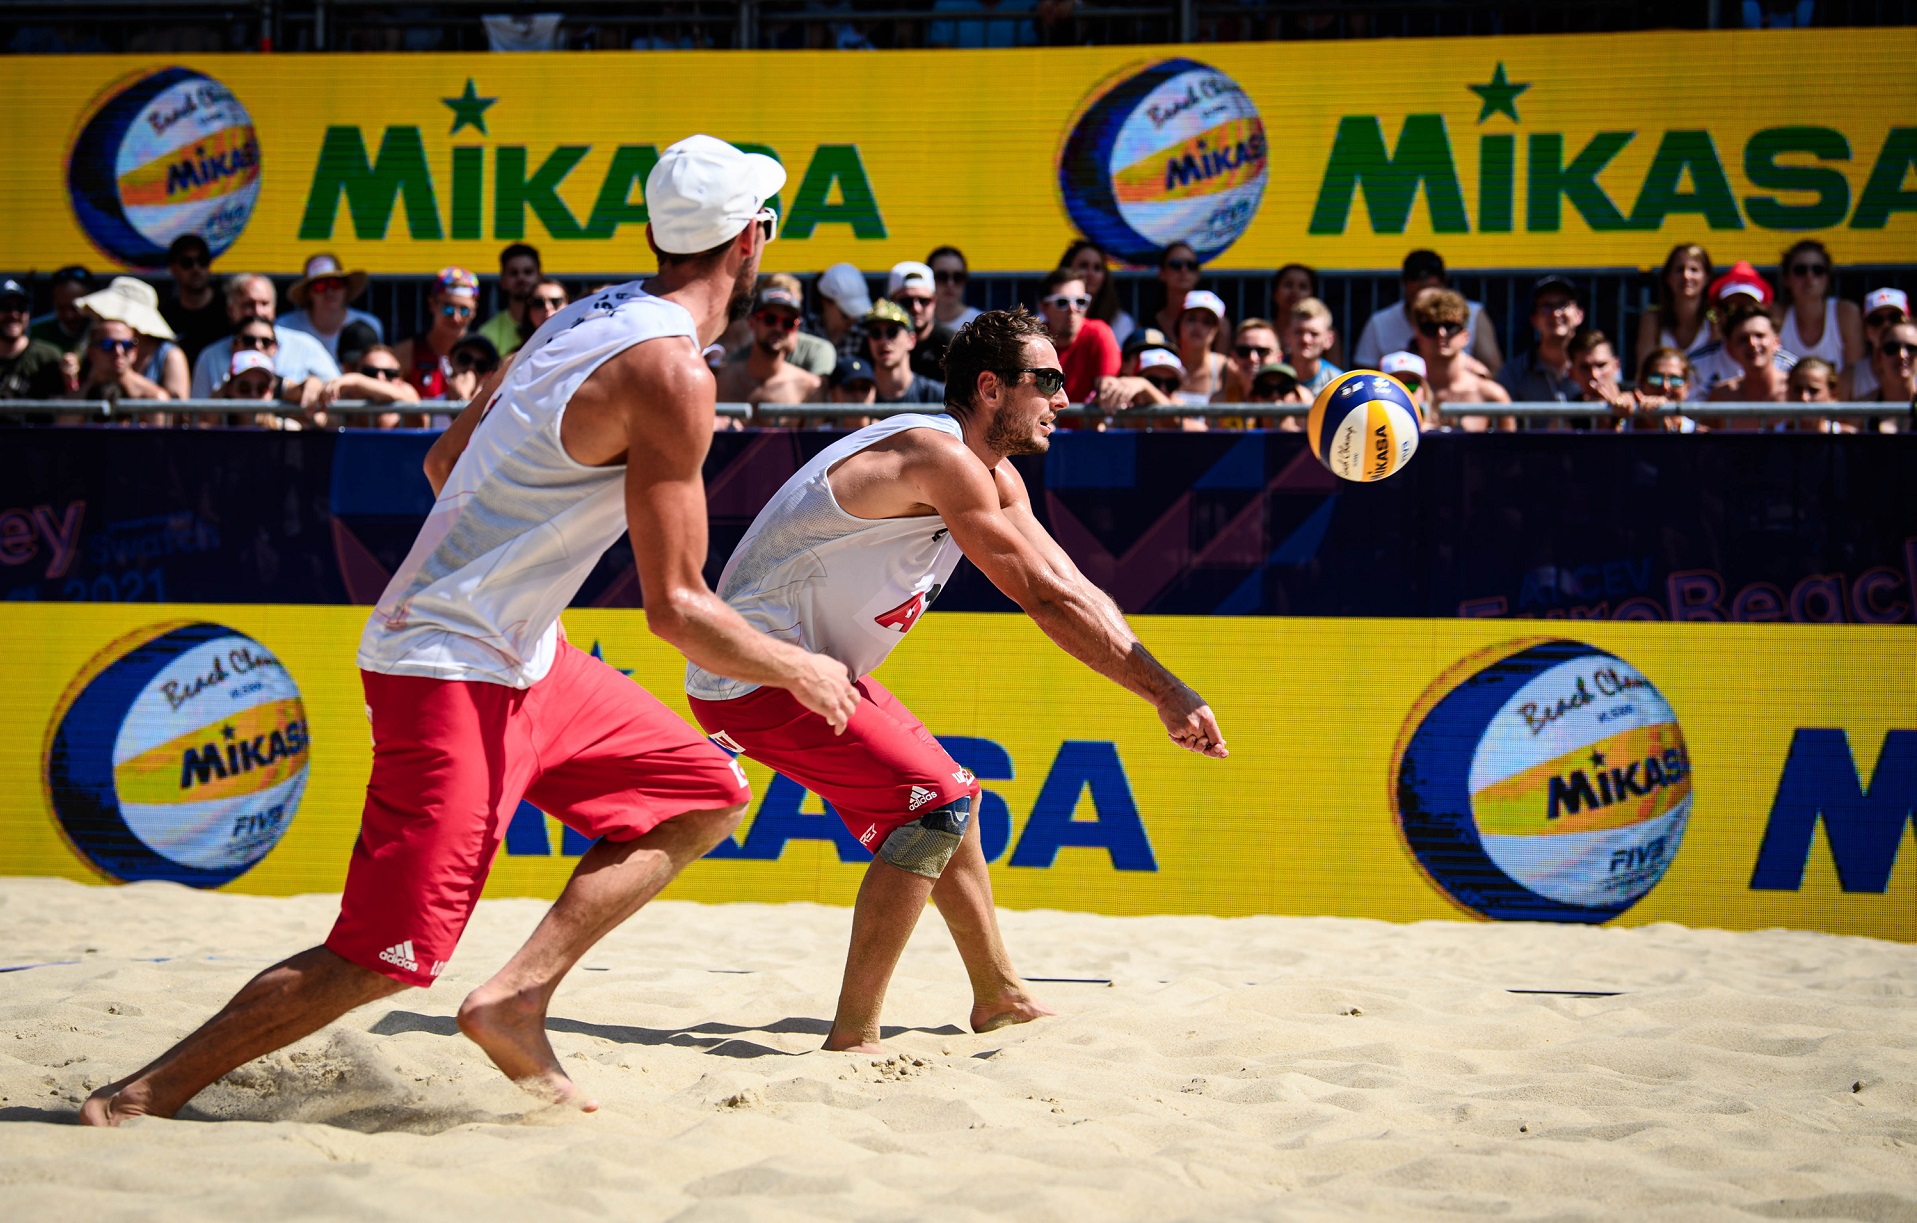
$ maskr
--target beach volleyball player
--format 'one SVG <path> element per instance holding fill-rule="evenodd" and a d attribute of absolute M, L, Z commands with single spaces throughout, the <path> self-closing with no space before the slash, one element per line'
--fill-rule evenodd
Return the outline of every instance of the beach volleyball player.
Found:
<path fill-rule="evenodd" d="M 973 1028 L 982 1031 L 1052 1013 L 1028 995 L 1000 940 L 979 830 L 971 816 L 980 789 L 904 705 L 870 674 L 918 621 L 963 554 L 1071 655 L 1148 701 L 1177 745 L 1217 758 L 1228 752 L 1207 703 L 1148 653 L 1111 599 L 1085 578 L 1034 517 L 1025 484 L 1008 457 L 1046 452 L 1055 412 L 1067 406 L 1060 362 L 1043 322 L 1023 311 L 983 313 L 958 333 L 945 358 L 947 414 L 893 416 L 831 444 L 790 478 L 760 513 L 723 570 L 719 596 L 769 637 L 829 655 L 849 667 L 862 699 L 843 733 L 782 690 L 690 660 L 686 684 L 694 714 L 716 742 L 771 767 L 825 798 L 874 857 L 858 894 L 840 999 L 826 1048 L 878 1051 L 880 1012 L 889 980 L 929 894 L 953 933 L 974 991 Z M 983 636 L 971 645 L 989 670 L 993 643 Z"/>
<path fill-rule="evenodd" d="M 597 293 L 554 316 L 485 384 L 427 460 L 438 501 L 370 619 L 358 650 L 374 744 L 374 764 L 337 923 L 326 942 L 262 972 L 205 1025 L 135 1075 L 98 1090 L 83 1106 L 83 1121 L 110 1125 L 137 1114 L 169 1115 L 230 1069 L 308 1035 L 353 1008 L 411 986 L 430 986 L 451 956 L 521 795 L 596 841 L 523 949 L 461 1005 L 459 1024 L 507 1075 L 543 1096 L 586 1106 L 559 1066 L 544 1032 L 551 991 L 582 954 L 736 826 L 749 794 L 738 764 L 630 680 L 566 643 L 557 620 L 595 563 L 629 526 L 649 628 L 707 671 L 784 692 L 822 725 L 843 729 L 859 701 L 842 662 L 766 636 L 718 600 L 702 581 L 708 530 L 701 471 L 711 435 L 716 383 L 700 355 L 744 310 L 776 218 L 763 204 L 785 181 L 778 162 L 696 135 L 667 149 L 647 179 L 648 237 L 659 257 L 659 276 Z"/>

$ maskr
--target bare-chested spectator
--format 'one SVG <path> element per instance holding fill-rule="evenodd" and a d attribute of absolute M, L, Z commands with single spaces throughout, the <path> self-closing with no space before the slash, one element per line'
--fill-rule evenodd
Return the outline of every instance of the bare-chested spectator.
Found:
<path fill-rule="evenodd" d="M 1801 359 L 1790 372 L 1787 383 L 1787 402 L 1795 404 L 1813 404 L 1835 402 L 1839 374 L 1832 362 L 1813 356 Z M 1821 416 L 1808 415 L 1793 418 L 1788 427 L 1792 432 L 1846 433 L 1858 431 L 1854 423 Z"/>
<path fill-rule="evenodd" d="M 1472 313 L 1463 295 L 1445 288 L 1425 288 L 1412 303 L 1411 318 L 1418 353 L 1427 365 L 1427 385 L 1434 407 L 1455 403 L 1511 403 L 1508 392 L 1491 377 L 1477 371 L 1483 367 L 1466 359 L 1466 349 L 1471 341 L 1469 323 Z M 1475 415 L 1455 418 L 1455 427 L 1466 432 L 1484 432 L 1496 427 L 1506 430 L 1515 428 L 1514 418 L 1506 417 L 1496 422 L 1489 416 Z"/>
<path fill-rule="evenodd" d="M 1767 308 L 1739 297 L 1722 325 L 1725 352 L 1740 370 L 1738 376 L 1720 382 L 1709 394 L 1710 402 L 1784 402 L 1787 396 L 1789 370 L 1777 367 L 1776 358 L 1782 346 L 1776 326 Z M 1717 427 L 1734 431 L 1750 431 L 1764 428 L 1765 419 L 1749 416 L 1719 419 Z"/>
<path fill-rule="evenodd" d="M 72 397 L 84 400 L 166 400 L 172 398 L 164 387 L 146 376 L 136 365 L 139 337 L 132 327 L 118 320 L 94 319 L 83 348 L 86 359 L 79 384 Z"/>
<path fill-rule="evenodd" d="M 802 305 L 798 297 L 787 288 L 769 284 L 758 291 L 748 318 L 753 339 L 744 360 L 729 360 L 718 378 L 717 399 L 721 403 L 776 404 L 796 404 L 810 401 L 818 395 L 824 379 L 788 360 L 797 346 Z"/>
<path fill-rule="evenodd" d="M 838 358 L 836 350 L 828 340 L 804 331 L 804 314 L 800 313 L 798 330 L 792 335 L 792 344 L 785 357 L 786 363 L 824 379 L 831 374 Z M 797 277 L 787 273 L 773 273 L 760 276 L 756 290 L 761 293 L 776 289 L 803 307 L 803 288 Z M 744 341 L 728 347 L 727 363 L 744 363 L 757 349 L 756 335 L 747 320 Z"/>
<path fill-rule="evenodd" d="M 1907 321 L 1892 324 L 1883 331 L 1871 358 L 1878 382 L 1876 393 L 1870 398 L 1877 402 L 1917 405 L 1917 325 Z M 1909 416 L 1902 423 L 1892 420 L 1881 421 L 1877 427 L 1885 433 L 1911 429 L 1913 422 Z M 1913 415 L 1917 417 L 1917 406 L 1913 406 Z"/>

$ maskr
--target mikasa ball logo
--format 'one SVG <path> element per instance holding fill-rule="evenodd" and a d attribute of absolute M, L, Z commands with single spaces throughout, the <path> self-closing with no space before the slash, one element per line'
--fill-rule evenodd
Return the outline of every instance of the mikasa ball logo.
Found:
<path fill-rule="evenodd" d="M 261 156 L 251 115 L 224 84 L 193 70 L 171 67 L 113 86 L 88 117 L 70 149 L 67 170 L 68 193 L 78 222 L 97 247 L 117 262 L 135 268 L 163 268 L 170 242 L 185 234 L 201 235 L 216 258 L 236 241 L 249 220 L 260 191 Z"/>
<path fill-rule="evenodd" d="M 1530 637 L 1494 647 L 1457 663 L 1429 687 L 1412 709 L 1394 754 L 1392 780 L 1395 815 L 1406 844 L 1427 876 L 1457 904 L 1496 919 L 1601 922 L 1625 912 L 1659 882 L 1678 850 L 1693 800 L 1691 764 L 1676 715 L 1650 679 L 1624 659 L 1581 642 Z"/>
<path fill-rule="evenodd" d="M 1268 179 L 1268 153 L 1263 121 L 1248 95 L 1235 81 L 1209 66 L 1187 59 L 1174 59 L 1123 73 L 1119 79 L 1095 89 L 1073 124 L 1059 156 L 1059 184 L 1066 210 L 1081 232 L 1109 252 L 1131 263 L 1155 263 L 1160 250 L 1176 242 L 1188 243 L 1202 260 L 1216 256 L 1243 234 L 1255 217 Z"/>
<path fill-rule="evenodd" d="M 167 880 L 203 887 L 224 885 L 247 871 L 278 843 L 294 816 L 307 779 L 310 737 L 300 692 L 278 658 L 262 643 L 219 624 L 177 621 L 153 625 L 109 645 L 80 670 L 57 705 L 47 734 L 43 778 L 55 817 L 71 847 L 100 872 L 120 881 Z"/>

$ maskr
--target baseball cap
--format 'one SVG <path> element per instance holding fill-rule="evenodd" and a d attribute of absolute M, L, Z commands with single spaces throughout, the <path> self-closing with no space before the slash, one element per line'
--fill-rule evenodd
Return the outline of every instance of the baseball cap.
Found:
<path fill-rule="evenodd" d="M 909 287 L 922 289 L 928 292 L 935 292 L 935 279 L 933 271 L 927 264 L 915 261 L 907 261 L 896 264 L 891 270 L 888 279 L 887 297 L 893 297 L 903 289 Z"/>
<path fill-rule="evenodd" d="M 1555 274 L 1548 274 L 1537 279 L 1534 283 L 1531 293 L 1531 301 L 1534 307 L 1541 296 L 1550 291 L 1560 292 L 1568 296 L 1575 302 L 1581 299 L 1576 287 L 1570 280 L 1563 276 Z"/>
<path fill-rule="evenodd" d="M 816 280 L 815 289 L 820 295 L 830 300 L 844 313 L 856 319 L 872 309 L 872 303 L 864 276 L 856 266 L 850 263 L 838 263 L 826 268 Z"/>
<path fill-rule="evenodd" d="M 68 265 L 55 270 L 49 278 L 51 286 L 56 287 L 68 283 L 76 283 L 91 289 L 93 280 L 92 275 L 86 267 L 79 265 Z"/>
<path fill-rule="evenodd" d="M 1222 321 L 1226 314 L 1225 304 L 1217 294 L 1206 290 L 1194 290 L 1187 293 L 1183 303 L 1182 310 L 1204 309 L 1214 314 L 1214 316 Z"/>
<path fill-rule="evenodd" d="M 753 309 L 775 308 L 789 310 L 795 314 L 802 314 L 802 307 L 798 298 L 787 289 L 776 285 L 767 285 L 759 290 L 754 299 Z"/>
<path fill-rule="evenodd" d="M 1407 373 L 1414 374 L 1422 380 L 1428 377 L 1426 361 L 1419 355 L 1404 350 L 1387 354 L 1381 359 L 1379 368 L 1381 372 L 1392 375 Z"/>
<path fill-rule="evenodd" d="M 465 294 L 477 296 L 478 290 L 478 280 L 474 273 L 462 267 L 454 265 L 440 269 L 435 278 L 435 290 L 442 294 Z"/>
<path fill-rule="evenodd" d="M 904 327 L 909 331 L 914 330 L 914 324 L 908 313 L 896 303 L 888 299 L 880 299 L 861 318 L 862 323 L 884 322 L 897 324 Z"/>
<path fill-rule="evenodd" d="M 1867 318 L 1882 309 L 1895 308 L 1906 317 L 1910 316 L 1909 298 L 1903 290 L 1886 287 L 1870 291 L 1864 298 L 1863 314 Z M 7 295 L 6 286 L 15 283 L 10 281 L 0 286 L 0 296 Z"/>
<path fill-rule="evenodd" d="M 1284 378 L 1289 380 L 1295 385 L 1298 381 L 1296 371 L 1291 365 L 1281 362 L 1272 362 L 1260 366 L 1254 371 L 1252 393 L 1259 394 L 1258 384 L 1260 380 L 1274 378 Z"/>
<path fill-rule="evenodd" d="M 786 170 L 777 160 L 761 154 L 745 153 L 725 141 L 702 134 L 687 137 L 668 147 L 648 175 L 645 191 L 653 243 L 663 252 L 683 255 L 704 252 L 737 237 L 764 209 L 766 200 L 777 194 L 786 182 Z"/>
<path fill-rule="evenodd" d="M 1740 294 L 1751 296 L 1767 307 L 1773 301 L 1773 293 L 1770 285 L 1749 262 L 1740 260 L 1709 286 L 1708 295 L 1711 301 L 1720 302 L 1731 296 Z"/>
<path fill-rule="evenodd" d="M 270 374 L 275 372 L 274 360 L 265 353 L 252 349 L 243 349 L 232 352 L 229 367 L 229 378 L 251 371 L 264 371 Z"/>
<path fill-rule="evenodd" d="M 16 298 L 30 302 L 30 295 L 24 286 L 17 280 L 10 278 L 0 279 L 0 300 Z"/>
<path fill-rule="evenodd" d="M 860 357 L 840 357 L 829 379 L 831 386 L 842 386 L 859 381 L 874 382 L 875 378 L 871 365 Z"/>
<path fill-rule="evenodd" d="M 1134 329 L 1127 337 L 1123 345 L 1122 352 L 1126 355 L 1148 348 L 1162 348 L 1174 351 L 1175 345 L 1161 330 L 1154 327 L 1140 327 Z"/>
<path fill-rule="evenodd" d="M 1160 368 L 1172 369 L 1182 376 L 1186 371 L 1181 359 L 1173 351 L 1163 348 L 1150 348 L 1141 352 L 1138 357 L 1138 368 L 1141 374 L 1147 369 Z"/>

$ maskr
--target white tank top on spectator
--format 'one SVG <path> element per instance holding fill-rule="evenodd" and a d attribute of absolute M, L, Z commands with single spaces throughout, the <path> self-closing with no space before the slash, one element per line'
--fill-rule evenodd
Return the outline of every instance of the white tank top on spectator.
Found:
<path fill-rule="evenodd" d="M 904 430 L 926 428 L 961 437 L 959 422 L 946 415 L 904 414 L 870 425 L 829 446 L 792 476 L 760 512 L 723 570 L 717 593 L 756 629 L 844 663 L 856 680 L 877 668 L 922 615 L 955 568 L 961 554 L 940 516 L 870 519 L 856 517 L 840 507 L 830 487 L 829 473 L 836 464 Z M 735 699 L 759 686 L 723 677 L 688 663 L 685 690 L 694 697 L 711 701 Z"/>
<path fill-rule="evenodd" d="M 1787 309 L 1780 335 L 1781 345 L 1785 350 L 1797 355 L 1800 360 L 1809 357 L 1822 358 L 1840 371 L 1844 368 L 1842 345 L 1837 318 L 1837 298 L 1826 297 L 1823 333 L 1815 346 L 1805 343 L 1799 333 L 1795 308 Z"/>
<path fill-rule="evenodd" d="M 1703 350 L 1714 342 L 1712 328 L 1705 323 L 1700 325 L 1691 345 L 1687 348 L 1680 345 L 1675 335 L 1667 329 L 1660 329 L 1658 342 L 1660 347 L 1674 348 L 1683 352 L 1687 357 L 1694 358 Z"/>
<path fill-rule="evenodd" d="M 362 635 L 357 663 L 368 671 L 529 687 L 547 674 L 555 657 L 558 618 L 603 552 L 625 532 L 624 466 L 588 467 L 568 456 L 561 441 L 561 422 L 571 396 L 600 365 L 640 342 L 683 335 L 696 344 L 697 324 L 682 306 L 646 293 L 637 281 L 595 293 L 552 317 L 523 347 L 492 408 L 474 432 L 407 556 L 388 585 Z"/>

